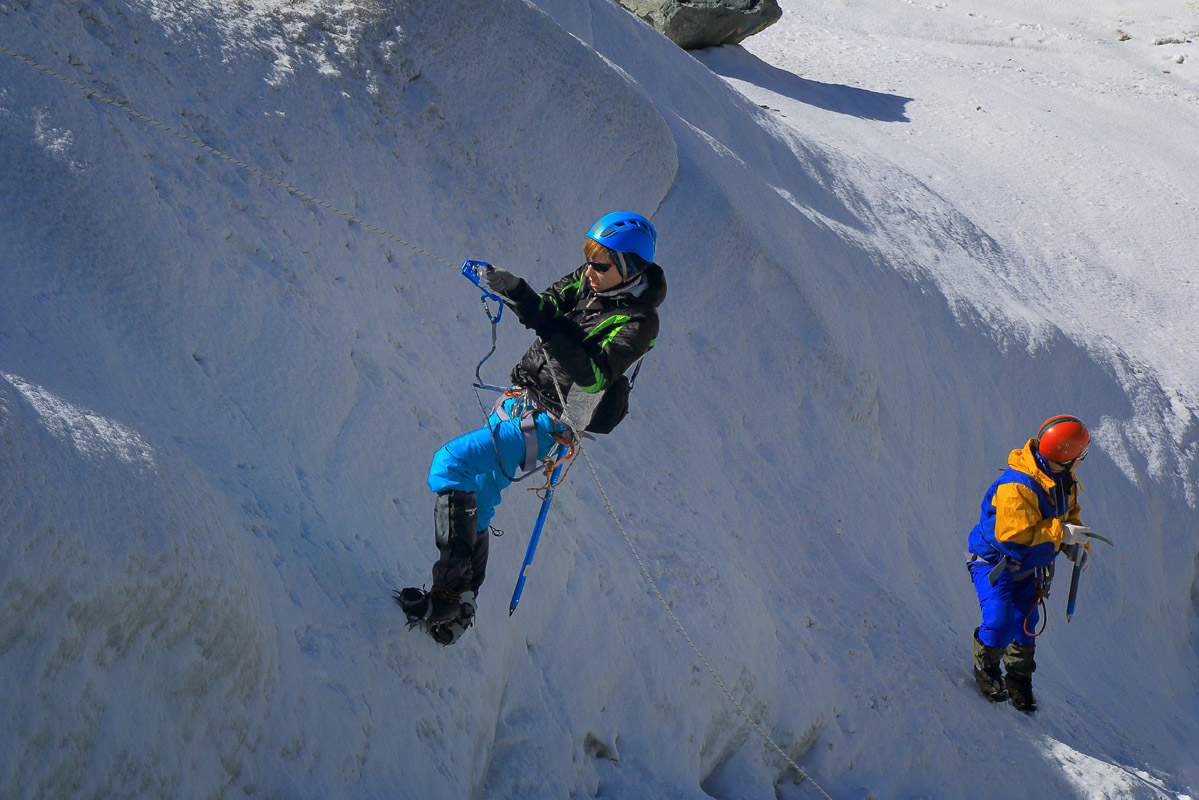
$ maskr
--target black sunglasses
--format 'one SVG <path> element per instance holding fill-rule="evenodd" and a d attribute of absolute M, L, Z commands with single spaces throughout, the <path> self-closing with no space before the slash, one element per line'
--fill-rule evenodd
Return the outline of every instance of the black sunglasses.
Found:
<path fill-rule="evenodd" d="M 599 262 L 587 260 L 584 265 L 586 267 L 591 267 L 596 273 L 601 274 L 605 273 L 610 269 L 616 265 L 610 263 Z"/>
<path fill-rule="evenodd" d="M 1082 453 L 1073 459 L 1062 462 L 1054 462 L 1061 465 L 1067 469 L 1072 469 L 1077 464 L 1082 462 L 1085 458 L 1088 451 L 1084 449 Z"/>

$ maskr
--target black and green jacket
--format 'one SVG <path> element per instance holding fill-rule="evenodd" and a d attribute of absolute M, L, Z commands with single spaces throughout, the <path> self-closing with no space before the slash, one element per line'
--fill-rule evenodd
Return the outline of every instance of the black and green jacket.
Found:
<path fill-rule="evenodd" d="M 559 396 L 566 397 L 573 385 L 590 394 L 602 393 L 656 343 L 659 327 L 657 308 L 666 298 L 666 282 L 662 268 L 651 263 L 638 279 L 601 294 L 595 293 L 584 277 L 584 266 L 563 278 L 538 295 L 524 281 L 509 295 L 508 302 L 524 325 L 539 335 L 511 373 L 512 383 L 532 393 L 537 401 L 557 416 L 563 413 Z"/>

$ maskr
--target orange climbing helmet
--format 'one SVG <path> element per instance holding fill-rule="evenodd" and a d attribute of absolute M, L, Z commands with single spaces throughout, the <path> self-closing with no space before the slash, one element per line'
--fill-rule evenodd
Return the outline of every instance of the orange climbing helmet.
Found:
<path fill-rule="evenodd" d="M 1046 420 L 1040 428 L 1037 436 L 1038 452 L 1048 460 L 1059 463 L 1071 463 L 1084 457 L 1088 449 L 1090 438 L 1089 431 L 1083 422 L 1076 417 L 1069 415 L 1059 415 Z"/>

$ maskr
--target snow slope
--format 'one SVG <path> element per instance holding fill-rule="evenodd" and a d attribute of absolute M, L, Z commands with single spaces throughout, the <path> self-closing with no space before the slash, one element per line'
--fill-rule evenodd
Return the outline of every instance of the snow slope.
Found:
<path fill-rule="evenodd" d="M 475 292 L 450 267 L 482 257 L 545 285 L 577 264 L 583 230 L 604 211 L 632 207 L 653 216 L 670 285 L 660 342 L 639 378 L 630 419 L 587 452 L 632 544 L 679 620 L 741 706 L 833 797 L 1184 797 L 1199 787 L 1199 540 L 1194 521 L 1199 377 L 1184 344 L 1194 340 L 1195 64 L 1186 57 L 1164 74 L 1162 56 L 1191 54 L 1194 7 L 1157 0 L 1132 17 L 1112 4 L 1067 14 L 1035 2 L 790 4 L 781 23 L 741 47 L 686 54 L 607 1 L 461 2 L 0 1 L 0 44 L 424 249 L 426 257 L 0 53 L 0 532 L 1 797 L 817 797 L 727 701 L 649 589 L 586 464 L 576 465 L 557 500 L 518 613 L 505 612 L 538 500 L 516 487 L 501 506 L 478 626 L 449 650 L 406 631 L 389 589 L 426 581 L 433 551 L 425 470 L 436 447 L 479 421 L 468 381 L 490 338 Z M 983 491 L 1006 456 L 1045 417 L 1065 410 L 1091 421 L 1097 443 L 1082 469 L 1084 518 L 1118 545 L 1098 553 L 1068 627 L 1060 584 L 1038 652 L 1040 712 L 1032 719 L 985 704 L 967 681 L 968 642 L 978 610 L 960 558 Z M 490 378 L 500 380 L 529 337 L 505 318 Z"/>

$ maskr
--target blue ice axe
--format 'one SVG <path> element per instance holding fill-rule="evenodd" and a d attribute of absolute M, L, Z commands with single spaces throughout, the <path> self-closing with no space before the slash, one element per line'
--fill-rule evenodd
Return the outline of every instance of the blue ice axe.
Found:
<path fill-rule="evenodd" d="M 1084 545 L 1075 544 L 1068 546 L 1074 550 L 1071 554 L 1074 563 L 1066 608 L 1067 623 L 1071 620 L 1075 610 L 1079 581 L 1082 571 L 1081 561 L 1079 557 L 1079 551 Z M 1100 540 L 1110 545 L 1114 546 L 1113 542 L 1103 537 L 1089 532 L 1088 537 Z"/>
<path fill-rule="evenodd" d="M 536 549 L 543 526 L 546 519 L 561 472 L 565 463 L 563 459 L 567 451 L 567 445 L 559 444 L 555 449 L 553 458 L 557 464 L 551 474 L 548 487 L 542 503 L 513 594 L 510 604 L 509 615 L 513 614 L 520 600 Z"/>
<path fill-rule="evenodd" d="M 1072 551 L 1070 554 L 1074 563 L 1068 597 L 1066 610 L 1067 622 L 1069 622 L 1074 614 L 1080 577 L 1082 572 L 1082 567 L 1078 556 L 1080 545 L 1069 545 Z"/>

